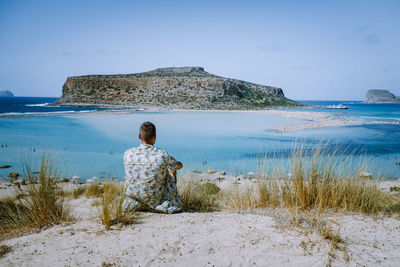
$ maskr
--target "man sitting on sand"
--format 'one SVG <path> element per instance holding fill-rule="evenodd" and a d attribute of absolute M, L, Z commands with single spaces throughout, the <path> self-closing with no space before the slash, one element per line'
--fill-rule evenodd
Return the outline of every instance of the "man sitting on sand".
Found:
<path fill-rule="evenodd" d="M 124 154 L 124 161 L 126 177 L 125 183 L 126 197 L 123 204 L 124 208 L 131 209 L 142 209 L 170 213 L 176 212 L 182 209 L 183 203 L 181 198 L 178 193 L 176 185 L 176 170 L 183 167 L 182 163 L 177 161 L 165 151 L 161 150 L 154 146 L 156 139 L 156 129 L 153 123 L 149 122 L 144 122 L 141 126 L 139 132 L 139 138 L 141 141 L 141 145 L 127 150 Z"/>

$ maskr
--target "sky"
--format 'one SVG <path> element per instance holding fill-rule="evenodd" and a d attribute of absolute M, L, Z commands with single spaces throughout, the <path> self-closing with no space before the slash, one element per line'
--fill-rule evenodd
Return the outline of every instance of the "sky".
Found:
<path fill-rule="evenodd" d="M 65 79 L 70 76 L 93 74 L 112 74 L 146 72 L 160 67 L 181 66 L 203 66 L 206 71 L 221 76 L 282 88 L 287 97 L 297 100 L 363 100 L 368 89 L 387 89 L 400 96 L 400 1 L 377 0 L 365 1 L 291 1 L 287 0 L 275 1 L 206 1 L 117 1 L 73 1 L 40 1 L 0 0 L 0 90 L 10 90 L 17 96 L 60 96 Z"/>

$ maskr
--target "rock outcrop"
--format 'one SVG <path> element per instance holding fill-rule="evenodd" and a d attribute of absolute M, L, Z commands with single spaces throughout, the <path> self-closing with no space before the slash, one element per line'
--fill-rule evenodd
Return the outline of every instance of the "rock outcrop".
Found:
<path fill-rule="evenodd" d="M 13 97 L 14 95 L 11 91 L 7 90 L 2 90 L 4 91 L 0 91 L 0 97 Z"/>
<path fill-rule="evenodd" d="M 375 90 L 370 90 L 367 92 L 365 102 L 370 103 L 400 103 L 400 97 L 393 94 L 388 91 L 390 90 L 386 90 L 374 89 Z"/>
<path fill-rule="evenodd" d="M 301 104 L 286 98 L 281 88 L 261 85 L 238 80 L 221 77 L 208 73 L 201 67 L 173 67 L 158 69 L 148 72 L 133 74 L 109 75 L 93 75 L 68 77 L 63 87 L 62 95 L 53 105 L 112 105 L 136 107 L 158 107 L 192 109 L 258 109 L 275 106 L 300 106 Z"/>

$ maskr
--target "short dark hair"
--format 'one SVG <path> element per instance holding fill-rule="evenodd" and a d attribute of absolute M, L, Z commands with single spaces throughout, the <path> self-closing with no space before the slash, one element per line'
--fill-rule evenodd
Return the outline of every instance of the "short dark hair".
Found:
<path fill-rule="evenodd" d="M 151 142 L 156 135 L 156 128 L 154 124 L 148 121 L 141 124 L 143 125 L 140 126 L 139 135 L 140 139 L 143 141 L 147 142 Z"/>

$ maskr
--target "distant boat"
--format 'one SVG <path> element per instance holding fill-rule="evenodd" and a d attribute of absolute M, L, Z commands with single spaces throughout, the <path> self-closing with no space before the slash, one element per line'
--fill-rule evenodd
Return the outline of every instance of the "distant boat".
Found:
<path fill-rule="evenodd" d="M 325 107 L 328 109 L 348 109 L 348 107 L 346 106 L 341 105 L 343 104 L 339 104 L 337 105 L 329 105 Z"/>

